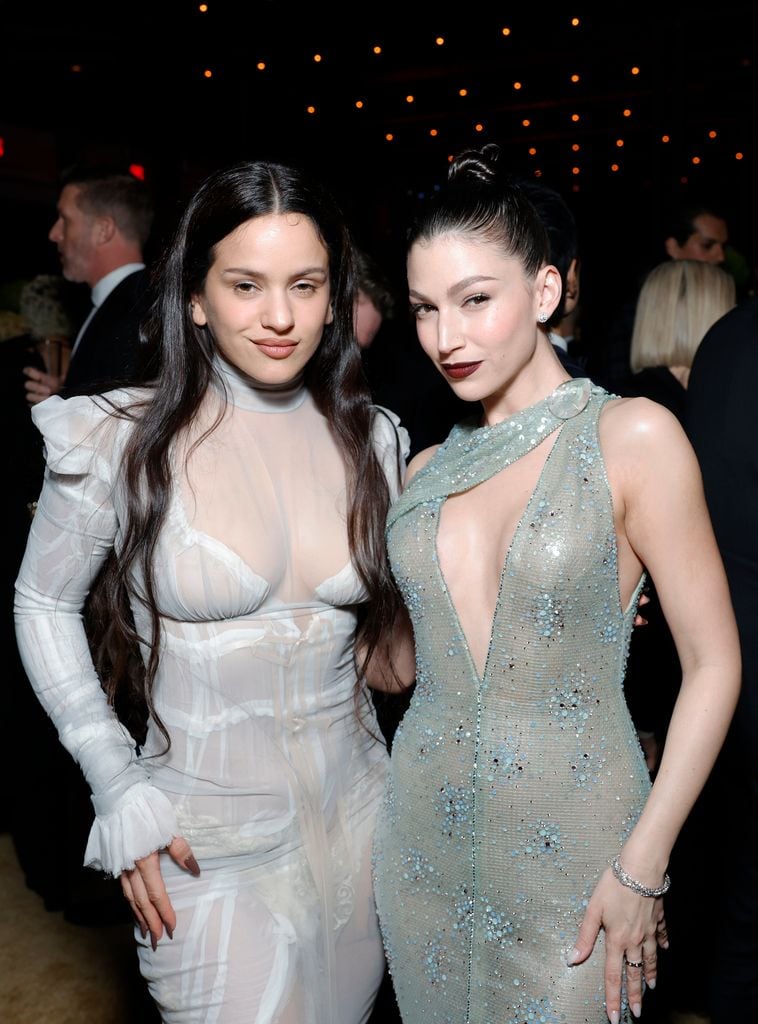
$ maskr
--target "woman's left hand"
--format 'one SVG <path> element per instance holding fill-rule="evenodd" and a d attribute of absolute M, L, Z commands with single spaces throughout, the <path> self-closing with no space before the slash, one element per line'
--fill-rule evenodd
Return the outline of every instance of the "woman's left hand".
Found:
<path fill-rule="evenodd" d="M 662 898 L 645 897 L 620 884 L 608 867 L 601 877 L 590 900 L 576 940 L 574 951 L 569 961 L 570 965 L 582 963 L 591 955 L 601 927 L 605 933 L 605 985 L 606 1011 L 611 1024 L 617 1024 L 620 1018 L 622 982 L 625 973 L 626 979 L 626 996 L 634 1016 L 639 1017 L 641 1013 L 643 979 L 650 989 L 655 987 L 657 971 L 657 946 L 668 947 Z"/>

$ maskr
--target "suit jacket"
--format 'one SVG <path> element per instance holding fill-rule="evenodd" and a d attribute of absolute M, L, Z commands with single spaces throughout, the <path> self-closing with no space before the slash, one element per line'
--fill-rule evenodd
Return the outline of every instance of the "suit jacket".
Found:
<path fill-rule="evenodd" d="M 108 296 L 94 314 L 71 359 L 61 394 L 65 397 L 105 389 L 112 385 L 139 382 L 143 371 L 144 351 L 139 339 L 139 326 L 149 307 L 149 271 L 143 268 L 127 276 Z"/>
<path fill-rule="evenodd" d="M 737 730 L 744 730 L 741 739 L 753 744 L 758 741 L 758 449 L 755 439 L 755 396 L 758 379 L 758 300 L 757 296 L 740 304 L 714 324 L 697 350 L 691 371 L 687 396 L 686 427 L 700 464 L 708 506 L 728 579 L 741 639 L 743 662 L 743 688 L 735 724 Z M 753 781 L 758 799 L 758 766 L 753 749 Z"/>

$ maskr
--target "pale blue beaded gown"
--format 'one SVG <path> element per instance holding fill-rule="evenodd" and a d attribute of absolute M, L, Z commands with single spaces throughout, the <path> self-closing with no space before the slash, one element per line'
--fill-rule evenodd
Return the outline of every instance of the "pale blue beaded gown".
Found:
<path fill-rule="evenodd" d="M 637 820 L 649 790 L 649 777 L 623 695 L 623 675 L 641 581 L 626 609 L 621 607 L 612 501 L 598 437 L 598 417 L 609 395 L 585 379 L 567 381 L 541 402 L 492 427 L 459 424 L 394 505 L 387 520 L 391 565 L 412 617 L 417 649 L 417 688 L 393 742 L 390 772 L 374 846 L 374 884 L 385 947 L 404 1024 L 605 1024 L 602 933 L 588 963 L 566 966 L 588 901 L 599 878 Z M 504 564 L 483 678 L 479 678 L 437 559 L 437 535 L 443 502 L 504 470 L 557 431 L 553 445 L 513 538 Z M 631 1020 L 624 1002 L 622 1020 Z"/>

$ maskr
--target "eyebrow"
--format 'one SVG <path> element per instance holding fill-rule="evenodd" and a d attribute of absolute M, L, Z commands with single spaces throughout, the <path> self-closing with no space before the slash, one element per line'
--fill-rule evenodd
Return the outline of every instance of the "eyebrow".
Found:
<path fill-rule="evenodd" d="M 325 279 L 328 277 L 328 269 L 323 266 L 313 266 L 299 270 L 290 276 L 292 279 L 309 276 L 320 276 Z M 223 274 L 234 274 L 259 278 L 266 278 L 266 272 L 243 267 L 227 267 L 220 272 Z"/>
<path fill-rule="evenodd" d="M 494 281 L 498 278 L 482 275 L 473 275 L 463 279 L 450 287 L 447 292 L 448 297 L 453 297 L 473 285 L 482 282 Z M 408 293 L 418 298 L 423 298 L 422 294 L 410 288 Z"/>

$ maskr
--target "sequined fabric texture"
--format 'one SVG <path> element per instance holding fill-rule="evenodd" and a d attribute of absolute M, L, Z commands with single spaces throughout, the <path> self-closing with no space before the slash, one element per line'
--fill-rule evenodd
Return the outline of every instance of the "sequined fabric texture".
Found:
<path fill-rule="evenodd" d="M 493 427 L 459 424 L 394 505 L 387 524 L 392 567 L 413 619 L 417 650 L 417 681 L 412 702 L 395 736 L 386 793 L 374 846 L 374 884 L 386 951 L 404 1024 L 605 1024 L 602 934 L 587 964 L 569 968 L 566 963 L 594 885 L 637 821 L 650 787 L 649 778 L 623 695 L 623 673 L 641 581 L 626 610 L 621 609 L 611 497 L 598 439 L 598 416 L 609 395 L 584 379 L 563 384 L 548 399 Z M 437 560 L 437 533 L 444 500 L 489 479 L 556 432 L 555 441 L 515 533 L 503 568 L 485 670 L 480 680 Z M 625 1004 L 621 1020 L 631 1020 Z"/>

